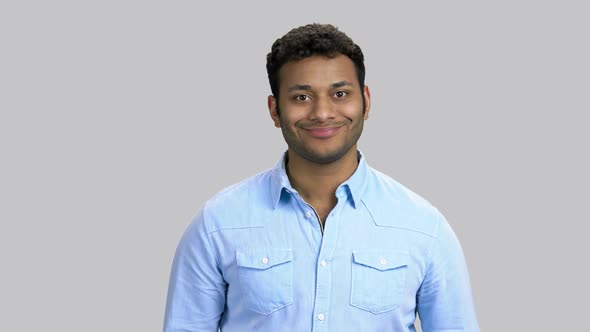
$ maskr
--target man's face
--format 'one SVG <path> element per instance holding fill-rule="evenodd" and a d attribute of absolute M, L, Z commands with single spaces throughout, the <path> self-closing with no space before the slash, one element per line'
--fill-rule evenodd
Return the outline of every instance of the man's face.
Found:
<path fill-rule="evenodd" d="M 356 144 L 362 132 L 364 120 L 368 118 L 370 106 L 370 94 L 367 86 L 361 91 L 353 62 L 347 56 L 339 55 L 332 58 L 321 56 L 313 56 L 297 61 L 290 62 L 282 66 L 279 73 L 279 101 L 269 95 L 269 109 L 276 127 L 280 127 L 290 151 L 309 161 L 320 164 L 327 164 L 338 160 L 352 149 L 356 154 Z M 277 106 L 280 110 L 280 116 L 277 112 Z"/>

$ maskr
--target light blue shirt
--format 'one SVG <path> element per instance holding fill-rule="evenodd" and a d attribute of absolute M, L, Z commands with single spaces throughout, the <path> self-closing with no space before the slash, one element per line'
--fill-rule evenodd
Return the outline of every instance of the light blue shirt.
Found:
<path fill-rule="evenodd" d="M 354 174 L 336 190 L 337 204 L 327 218 L 323 230 L 314 211 L 290 185 L 284 166 L 284 155 L 275 167 L 223 190 L 207 202 L 188 227 L 179 243 L 172 267 L 164 325 L 164 332 L 213 331 L 234 332 L 254 331 L 259 332 L 303 331 L 362 332 L 415 331 L 414 323 L 418 312 L 424 332 L 479 331 L 473 304 L 468 273 L 461 247 L 451 228 L 439 211 L 422 198 L 385 175 L 369 167 L 359 151 L 359 164 Z"/>

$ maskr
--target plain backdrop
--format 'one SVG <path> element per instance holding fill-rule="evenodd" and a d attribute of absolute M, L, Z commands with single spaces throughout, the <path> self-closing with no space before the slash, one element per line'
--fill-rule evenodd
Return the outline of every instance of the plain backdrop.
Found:
<path fill-rule="evenodd" d="M 265 98 L 270 94 L 264 62 L 273 41 L 296 26 L 314 22 L 334 24 L 356 41 L 366 54 L 367 82 L 372 92 L 372 111 L 359 145 L 370 164 L 429 200 L 445 214 L 461 241 L 468 262 L 479 320 L 483 331 L 584 331 L 588 293 L 588 225 L 590 69 L 588 6 L 568 1 L 425 1 L 421 2 L 259 1 L 3 1 L 0 5 L 0 258 L 0 331 L 161 331 L 171 261 L 180 235 L 203 203 L 218 190 L 272 166 L 287 147 L 268 115 Z"/>

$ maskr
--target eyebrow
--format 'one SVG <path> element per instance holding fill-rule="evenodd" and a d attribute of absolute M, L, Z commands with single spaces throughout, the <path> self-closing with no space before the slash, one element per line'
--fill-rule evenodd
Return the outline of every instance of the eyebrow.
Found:
<path fill-rule="evenodd" d="M 332 84 L 332 88 L 339 88 L 345 86 L 353 86 L 353 84 L 347 81 L 341 81 Z"/>
<path fill-rule="evenodd" d="M 292 86 L 288 89 L 288 92 L 303 90 L 306 91 L 311 91 L 312 89 L 311 85 L 301 84 L 297 84 Z M 347 81 L 341 81 L 331 84 L 331 88 L 339 88 L 345 86 L 353 86 L 353 84 Z"/>
<path fill-rule="evenodd" d="M 288 93 L 289 92 L 300 90 L 310 91 L 311 90 L 311 86 L 309 85 L 303 85 L 297 84 L 292 86 L 288 89 Z"/>

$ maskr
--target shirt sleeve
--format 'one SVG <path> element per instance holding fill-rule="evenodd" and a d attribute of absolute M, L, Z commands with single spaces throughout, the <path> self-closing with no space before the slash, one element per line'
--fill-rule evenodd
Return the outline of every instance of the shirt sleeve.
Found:
<path fill-rule="evenodd" d="M 462 248 L 455 234 L 446 220 L 440 215 L 441 222 L 439 226 L 438 236 L 434 239 L 426 272 L 425 278 L 417 294 L 417 307 L 422 327 L 424 332 L 476 332 L 480 331 L 477 321 L 471 290 L 469 276 Z"/>
<path fill-rule="evenodd" d="M 218 331 L 219 322 L 223 313 L 225 302 L 226 285 L 209 239 L 209 235 L 206 229 L 203 210 L 201 210 L 188 227 L 181 238 L 174 257 L 170 279 L 164 322 L 164 332 L 188 332 L 197 331 L 214 332 Z"/>

